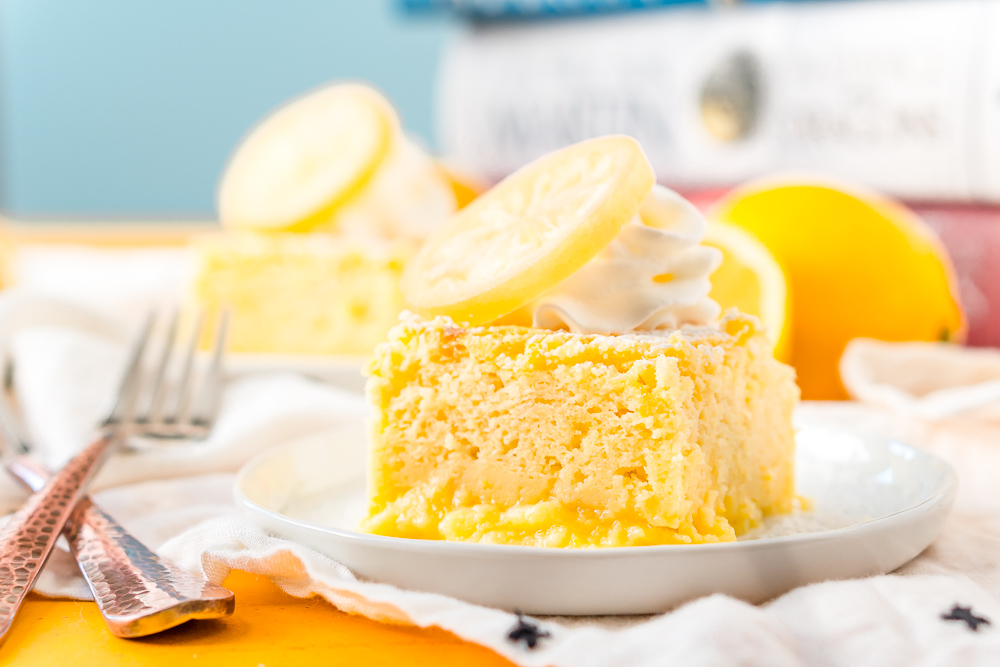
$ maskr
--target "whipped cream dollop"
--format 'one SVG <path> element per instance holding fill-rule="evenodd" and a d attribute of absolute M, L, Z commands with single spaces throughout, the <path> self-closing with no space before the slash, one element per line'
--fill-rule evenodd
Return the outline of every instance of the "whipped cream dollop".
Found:
<path fill-rule="evenodd" d="M 706 230 L 706 220 L 692 204 L 673 191 L 661 186 L 655 186 L 641 213 L 625 225 L 610 245 L 578 271 L 531 304 L 534 327 L 549 329 L 568 329 L 573 332 L 611 334 L 679 328 L 686 325 L 704 325 L 718 319 L 720 306 L 708 296 L 711 289 L 709 276 L 722 263 L 721 251 L 700 244 Z"/>

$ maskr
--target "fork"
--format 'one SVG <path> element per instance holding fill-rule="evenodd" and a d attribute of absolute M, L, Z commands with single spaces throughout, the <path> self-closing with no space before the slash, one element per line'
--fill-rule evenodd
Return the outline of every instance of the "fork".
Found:
<path fill-rule="evenodd" d="M 184 570 L 157 555 L 128 532 L 109 515 L 85 497 L 71 516 L 63 532 L 110 631 L 118 637 L 134 638 L 159 632 L 193 619 L 221 618 L 233 612 L 235 604 L 232 592 Z M 6 469 L 33 491 L 40 490 L 52 473 L 29 455 L 29 440 L 6 400 L 0 395 L 0 459 L 6 462 Z M 210 390 L 220 377 L 222 348 L 227 320 L 223 317 L 220 322 L 205 389 Z M 176 335 L 176 317 L 172 322 L 168 340 L 173 340 Z M 206 435 L 210 422 L 202 426 Z"/>
<path fill-rule="evenodd" d="M 193 358 L 201 332 L 202 318 L 198 323 L 182 360 L 182 374 L 173 411 L 165 414 L 161 408 L 167 392 L 166 370 L 174 347 L 171 342 L 176 336 L 176 315 L 172 320 L 169 337 L 159 358 L 150 392 L 151 398 L 145 410 L 137 411 L 138 400 L 143 390 L 143 357 L 150 339 L 155 318 L 151 315 L 133 345 L 114 405 L 92 442 L 33 494 L 0 531 L 0 642 L 6 636 L 17 613 L 51 552 L 60 533 L 69 525 L 71 541 L 92 546 L 97 544 L 106 525 L 102 519 L 107 516 L 88 503 L 81 504 L 87 485 L 110 454 L 125 446 L 130 435 L 139 434 L 175 438 L 190 433 L 207 433 L 213 420 L 218 381 L 225 324 L 218 327 L 212 364 L 198 402 L 192 406 L 193 386 Z M 130 600 L 131 585 L 139 580 L 104 579 L 94 588 L 95 598 L 109 600 L 114 596 L 123 610 L 135 612 L 138 604 L 163 602 L 162 596 L 171 597 L 181 592 L 179 588 L 156 589 L 151 595 Z M 197 611 L 180 606 L 148 622 L 140 621 L 129 630 L 139 636 L 183 622 L 182 615 Z M 89 565 L 80 564 L 84 570 L 99 571 L 102 564 L 90 562 L 101 551 L 84 550 Z M 135 544 L 126 539 L 118 539 L 119 554 L 128 554 Z M 218 586 L 223 591 L 222 610 L 232 610 L 232 594 Z M 96 517 L 97 531 L 90 530 L 86 518 Z M 30 466 L 22 469 L 30 474 Z"/>

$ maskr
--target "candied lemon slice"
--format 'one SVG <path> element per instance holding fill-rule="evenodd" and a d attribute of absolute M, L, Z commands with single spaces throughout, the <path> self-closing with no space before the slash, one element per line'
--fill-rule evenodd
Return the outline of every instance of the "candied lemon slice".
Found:
<path fill-rule="evenodd" d="M 475 325 L 488 323 L 522 306 L 568 277 L 600 252 L 636 214 L 650 192 L 655 180 L 651 165 L 637 142 L 627 136 L 607 136 L 579 143 L 546 155 L 522 168 L 454 214 L 440 231 L 433 235 L 411 261 L 404 274 L 403 289 L 409 306 L 425 315 L 447 315 L 461 323 Z"/>
<path fill-rule="evenodd" d="M 330 217 L 332 211 L 364 186 L 387 155 L 399 130 L 399 122 L 390 104 L 375 90 L 361 84 L 335 84 L 306 95 L 282 107 L 262 121 L 242 142 L 232 157 L 221 180 L 218 193 L 218 209 L 221 222 L 229 227 L 267 231 L 306 230 Z"/>

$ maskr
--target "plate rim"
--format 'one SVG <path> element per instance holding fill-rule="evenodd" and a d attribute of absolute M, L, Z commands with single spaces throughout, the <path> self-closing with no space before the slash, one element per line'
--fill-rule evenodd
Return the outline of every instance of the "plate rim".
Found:
<path fill-rule="evenodd" d="M 944 477 L 939 486 L 925 499 L 910 507 L 843 527 L 769 537 L 713 543 L 567 548 L 562 548 L 407 538 L 369 534 L 323 525 L 292 517 L 264 507 L 249 499 L 242 490 L 246 479 L 263 461 L 303 444 L 302 440 L 284 443 L 258 454 L 245 463 L 238 472 L 233 487 L 233 496 L 237 505 L 245 511 L 265 515 L 271 519 L 338 538 L 350 543 L 374 547 L 388 547 L 412 552 L 435 553 L 446 551 L 452 556 L 464 551 L 469 556 L 492 556 L 596 559 L 629 556 L 644 557 L 677 553 L 714 552 L 724 553 L 733 550 L 761 550 L 792 543 L 819 542 L 839 539 L 846 533 L 863 533 L 878 530 L 883 523 L 899 519 L 901 515 L 920 515 L 943 502 L 951 504 L 957 492 L 958 476 L 952 465 L 936 455 L 886 435 L 857 429 L 837 428 L 823 424 L 796 427 L 796 433 L 805 428 L 821 428 L 900 444 L 943 467 Z"/>

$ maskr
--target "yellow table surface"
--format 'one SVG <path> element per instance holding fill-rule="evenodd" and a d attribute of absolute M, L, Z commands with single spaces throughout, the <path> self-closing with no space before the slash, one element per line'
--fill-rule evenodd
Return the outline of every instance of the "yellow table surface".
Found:
<path fill-rule="evenodd" d="M 194 621 L 151 637 L 127 641 L 109 634 L 94 602 L 51 600 L 34 595 L 26 602 L 0 652 L 0 664 L 12 667 L 58 667 L 139 665 L 168 666 L 195 664 L 216 667 L 245 667 L 297 665 L 362 665 L 376 667 L 383 665 L 474 665 L 478 667 L 507 666 L 512 664 L 486 648 L 464 642 L 446 631 L 389 625 L 338 611 L 321 598 L 301 599 L 286 595 L 266 579 L 234 570 L 225 584 L 237 594 L 236 612 L 230 617 L 219 621 Z"/>

